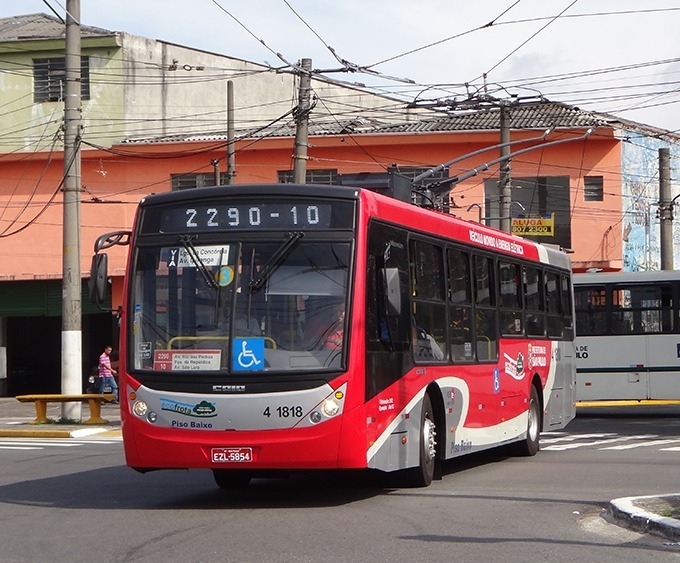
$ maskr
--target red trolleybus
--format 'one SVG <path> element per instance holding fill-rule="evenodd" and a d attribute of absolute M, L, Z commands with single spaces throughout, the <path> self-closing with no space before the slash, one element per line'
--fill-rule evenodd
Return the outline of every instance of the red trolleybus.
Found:
<path fill-rule="evenodd" d="M 253 477 L 279 470 L 364 468 L 399 473 L 406 485 L 428 486 L 440 461 L 508 443 L 520 455 L 536 454 L 541 430 L 562 429 L 574 416 L 573 304 L 570 263 L 565 253 L 486 227 L 359 188 L 278 184 L 203 188 L 149 196 L 141 202 L 132 232 L 110 233 L 99 238 L 92 270 L 93 294 L 101 296 L 107 259 L 102 251 L 115 244 L 130 244 L 121 320 L 120 395 L 126 464 L 142 472 L 164 468 L 209 468 L 221 488 L 246 483 Z"/>

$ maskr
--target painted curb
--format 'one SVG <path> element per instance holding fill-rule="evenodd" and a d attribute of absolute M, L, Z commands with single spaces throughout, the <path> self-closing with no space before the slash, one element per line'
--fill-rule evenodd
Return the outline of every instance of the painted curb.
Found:
<path fill-rule="evenodd" d="M 36 429 L 8 429 L 4 428 L 0 429 L 0 437 L 6 438 L 85 438 L 101 434 L 109 433 L 116 436 L 121 436 L 120 428 L 104 428 L 98 427 L 96 428 L 72 429 L 34 428 Z"/>

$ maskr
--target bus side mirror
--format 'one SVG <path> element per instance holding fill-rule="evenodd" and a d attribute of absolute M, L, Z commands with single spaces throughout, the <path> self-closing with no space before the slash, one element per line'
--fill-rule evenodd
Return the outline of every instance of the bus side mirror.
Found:
<path fill-rule="evenodd" d="M 105 301 L 108 282 L 108 255 L 104 252 L 93 255 L 90 272 L 90 278 L 88 282 L 89 298 L 92 303 L 99 305 Z"/>
<path fill-rule="evenodd" d="M 385 309 L 387 317 L 399 317 L 401 314 L 401 295 L 399 273 L 398 268 L 381 268 L 381 279 L 383 287 L 383 294 L 385 297 Z"/>

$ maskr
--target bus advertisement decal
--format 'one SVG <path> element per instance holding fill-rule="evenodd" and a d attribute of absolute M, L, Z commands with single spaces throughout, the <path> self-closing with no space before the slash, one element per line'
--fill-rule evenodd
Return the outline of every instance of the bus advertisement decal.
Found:
<path fill-rule="evenodd" d="M 217 416 L 217 410 L 215 404 L 204 400 L 197 404 L 186 403 L 162 397 L 160 398 L 161 410 L 196 418 L 209 418 Z"/>
<path fill-rule="evenodd" d="M 525 362 L 523 354 L 521 352 L 517 354 L 517 359 L 512 358 L 509 354 L 505 353 L 504 355 L 505 359 L 505 373 L 511 377 L 519 381 L 523 380 L 526 375 L 524 367 Z"/>

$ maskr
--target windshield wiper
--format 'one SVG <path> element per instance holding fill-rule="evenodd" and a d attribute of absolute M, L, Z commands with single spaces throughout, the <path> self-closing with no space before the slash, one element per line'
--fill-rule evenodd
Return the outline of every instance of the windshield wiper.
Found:
<path fill-rule="evenodd" d="M 259 290 L 283 261 L 297 243 L 305 234 L 300 231 L 288 233 L 288 237 L 275 253 L 263 264 L 262 269 L 255 278 L 251 273 L 251 279 L 249 283 L 249 288 L 251 293 Z"/>
<path fill-rule="evenodd" d="M 197 268 L 201 273 L 207 285 L 213 289 L 217 289 L 218 285 L 206 266 L 201 259 L 197 252 L 195 247 L 192 242 L 196 235 L 180 235 L 179 239 L 187 253 Z"/>

